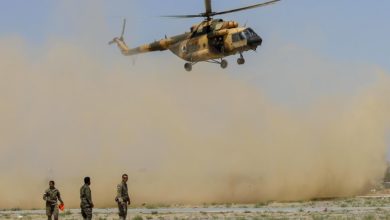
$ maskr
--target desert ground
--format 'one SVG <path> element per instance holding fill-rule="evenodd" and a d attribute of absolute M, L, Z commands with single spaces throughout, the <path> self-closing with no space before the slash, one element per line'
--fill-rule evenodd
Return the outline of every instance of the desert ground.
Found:
<path fill-rule="evenodd" d="M 292 202 L 274 202 L 251 204 L 204 204 L 196 206 L 176 205 L 162 205 L 148 204 L 138 207 L 130 207 L 128 213 L 128 220 L 153 219 L 171 219 L 173 220 L 184 219 L 285 219 L 319 220 L 320 219 L 346 219 L 350 220 L 355 219 L 390 219 L 390 194 L 384 195 L 374 195 L 345 198 L 339 198 Z M 47 219 L 44 210 L 20 210 L 16 208 L 11 210 L 0 210 L 0 219 L 26 219 L 30 220 Z M 94 219 L 103 220 L 113 220 L 118 219 L 117 213 L 117 209 L 113 208 L 102 209 L 97 207 L 94 211 Z M 74 220 L 78 219 L 82 219 L 79 209 L 67 209 L 60 213 L 60 219 Z"/>

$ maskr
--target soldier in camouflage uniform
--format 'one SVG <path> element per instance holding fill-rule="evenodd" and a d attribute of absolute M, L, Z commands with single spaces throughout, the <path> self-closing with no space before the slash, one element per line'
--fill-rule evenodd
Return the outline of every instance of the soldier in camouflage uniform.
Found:
<path fill-rule="evenodd" d="M 85 184 L 81 187 L 80 192 L 81 205 L 80 203 L 81 211 L 81 213 L 83 217 L 84 220 L 91 220 L 92 218 L 92 209 L 94 206 L 92 199 L 90 187 L 89 187 L 91 183 L 90 181 L 90 177 L 86 177 L 84 178 L 84 182 Z"/>
<path fill-rule="evenodd" d="M 52 220 L 52 216 L 54 216 L 54 220 L 58 220 L 58 215 L 59 211 L 58 209 L 57 200 L 59 200 L 63 205 L 63 202 L 61 198 L 60 193 L 55 187 L 55 182 L 51 180 L 49 183 L 49 187 L 45 192 L 43 196 L 43 198 L 46 202 L 46 215 L 48 216 L 48 220 Z"/>
<path fill-rule="evenodd" d="M 115 200 L 118 204 L 119 214 L 119 220 L 125 220 L 127 216 L 127 206 L 131 204 L 130 199 L 128 192 L 127 182 L 128 180 L 128 176 L 127 174 L 123 174 L 122 177 L 122 181 L 117 187 L 117 195 Z"/>

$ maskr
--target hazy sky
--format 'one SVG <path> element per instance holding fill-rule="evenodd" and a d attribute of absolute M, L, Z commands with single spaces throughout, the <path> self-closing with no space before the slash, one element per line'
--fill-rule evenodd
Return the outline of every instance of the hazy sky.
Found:
<path fill-rule="evenodd" d="M 251 10 L 243 13 L 237 13 L 224 16 L 225 19 L 235 19 L 242 23 L 248 22 L 264 39 L 264 43 L 271 44 L 275 42 L 288 42 L 335 59 L 375 64 L 383 68 L 390 69 L 390 45 L 388 41 L 390 37 L 389 18 L 390 2 L 386 0 L 369 1 L 365 0 L 318 1 L 308 0 L 284 0 L 276 4 L 260 9 Z M 134 23 L 129 25 L 135 29 L 127 32 L 127 36 L 136 39 L 135 43 L 147 42 L 162 37 L 165 33 L 171 35 L 181 32 L 200 19 L 172 20 L 158 17 L 159 15 L 174 14 L 198 13 L 203 11 L 203 0 L 188 0 L 184 1 L 174 0 L 157 1 L 147 0 L 66 1 L 75 3 L 81 7 L 74 9 L 74 14 L 57 19 L 52 19 L 64 7 L 65 1 L 51 1 L 47 0 L 36 1 L 4 0 L 0 2 L 0 36 L 17 34 L 22 36 L 33 44 L 42 44 L 49 37 L 61 34 L 65 37 L 76 33 L 72 27 L 77 20 L 77 16 L 89 16 L 84 13 L 89 7 L 94 8 L 98 5 L 102 11 L 103 19 L 95 22 L 104 22 L 113 33 L 119 33 L 120 16 L 131 18 Z M 223 10 L 259 2 L 254 0 L 213 0 L 213 10 Z M 148 26 L 147 30 L 141 26 Z"/>
<path fill-rule="evenodd" d="M 222 16 L 226 20 L 234 20 L 252 27 L 263 39 L 263 44 L 257 53 L 250 52 L 245 54 L 247 61 L 245 66 L 237 66 L 233 57 L 228 59 L 230 63 L 226 73 L 256 83 L 264 92 L 283 104 L 298 106 L 303 102 L 312 101 L 320 96 L 335 95 L 342 93 L 350 94 L 369 85 L 375 78 L 366 73 L 375 68 L 383 70 L 387 75 L 390 71 L 390 35 L 389 20 L 390 1 L 384 0 L 369 1 L 365 0 L 317 1 L 309 0 L 283 0 L 275 4 L 262 8 Z M 202 13 L 204 9 L 203 0 L 168 0 L 162 1 L 142 0 L 82 0 L 56 1 L 44 0 L 38 1 L 4 0 L 0 2 L 0 38 L 17 36 L 25 41 L 26 53 L 44 52 L 48 43 L 59 41 L 71 41 L 110 59 L 131 59 L 121 57 L 116 47 L 107 47 L 107 42 L 120 33 L 122 18 L 127 17 L 128 23 L 125 38 L 129 46 L 136 46 L 162 38 L 166 35 L 175 35 L 189 30 L 189 27 L 202 19 L 172 19 L 158 17 L 161 15 Z M 262 1 L 250 0 L 213 0 L 213 11 L 225 10 L 257 3 Z M 184 62 L 168 52 L 139 55 L 136 60 L 148 60 L 148 56 L 161 57 L 181 69 Z M 314 66 L 318 59 L 325 67 L 312 75 L 302 74 L 312 70 L 303 70 L 303 66 Z M 220 71 L 220 69 L 205 63 L 200 65 Z M 270 59 L 274 65 L 269 65 Z"/>

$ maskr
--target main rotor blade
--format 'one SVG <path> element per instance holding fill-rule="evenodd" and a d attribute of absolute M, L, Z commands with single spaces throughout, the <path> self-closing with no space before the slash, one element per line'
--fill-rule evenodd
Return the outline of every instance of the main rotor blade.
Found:
<path fill-rule="evenodd" d="M 204 17 L 206 16 L 202 14 L 199 14 L 195 15 L 174 15 L 160 16 L 160 17 L 175 18 L 195 18 L 200 17 Z"/>
<path fill-rule="evenodd" d="M 281 0 L 272 0 L 267 2 L 266 2 L 253 5 L 245 7 L 235 9 L 231 10 L 224 11 L 220 12 L 214 12 L 210 15 L 213 15 L 211 16 L 224 14 L 236 12 L 244 10 L 252 9 L 255 8 L 269 5 L 277 2 Z"/>
<path fill-rule="evenodd" d="M 211 0 L 205 0 L 206 12 L 204 13 L 192 15 L 172 15 L 162 16 L 160 17 L 177 18 L 190 18 L 205 17 L 209 18 L 216 15 L 226 14 L 236 12 L 265 6 L 276 3 L 277 2 L 282 0 L 273 0 L 266 2 L 261 3 L 253 5 L 235 9 L 219 12 L 212 12 L 211 9 Z"/>

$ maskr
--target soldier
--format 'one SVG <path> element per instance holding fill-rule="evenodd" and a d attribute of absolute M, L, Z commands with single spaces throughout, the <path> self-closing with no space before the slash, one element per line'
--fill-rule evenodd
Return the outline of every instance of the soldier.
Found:
<path fill-rule="evenodd" d="M 84 220 L 91 220 L 92 218 L 92 209 L 94 206 L 92 199 L 90 187 L 89 187 L 91 183 L 90 178 L 91 177 L 86 177 L 84 178 L 84 182 L 85 184 L 81 187 L 80 192 L 81 205 L 80 203 L 81 211 L 81 213 L 83 217 Z"/>
<path fill-rule="evenodd" d="M 62 206 L 64 204 L 61 198 L 60 193 L 55 187 L 55 183 L 53 180 L 49 181 L 49 187 L 45 192 L 42 199 L 46 201 L 46 214 L 48 218 L 48 220 L 52 220 L 52 216 L 54 216 L 54 220 L 58 220 L 58 214 L 59 210 L 58 209 L 57 201 L 58 199 L 61 203 Z"/>
<path fill-rule="evenodd" d="M 125 220 L 127 216 L 127 206 L 131 204 L 130 199 L 128 192 L 127 182 L 128 180 L 128 176 L 127 174 L 123 174 L 122 177 L 122 181 L 117 187 L 117 195 L 115 199 L 115 200 L 118 204 L 119 214 L 119 220 Z"/>

